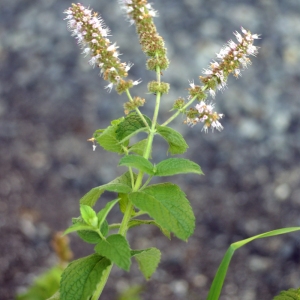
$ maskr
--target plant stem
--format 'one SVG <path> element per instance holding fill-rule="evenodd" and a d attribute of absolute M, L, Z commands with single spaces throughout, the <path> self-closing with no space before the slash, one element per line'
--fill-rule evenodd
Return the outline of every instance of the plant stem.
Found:
<path fill-rule="evenodd" d="M 102 275 L 101 280 L 97 286 L 96 290 L 93 295 L 91 299 L 92 300 L 98 300 L 101 295 L 102 292 L 110 274 L 111 270 L 113 266 L 113 262 L 111 265 L 104 270 Z M 128 227 L 128 223 L 131 217 L 131 214 L 133 205 L 130 203 L 128 203 L 121 225 L 120 224 L 119 234 L 123 236 L 126 236 L 126 234 Z"/>
<path fill-rule="evenodd" d="M 126 208 L 122 222 L 119 230 L 119 234 L 125 237 L 128 227 L 128 223 L 131 217 L 132 210 L 133 206 L 129 201 L 128 204 Z"/>
<path fill-rule="evenodd" d="M 160 105 L 161 93 L 158 92 L 156 96 L 156 102 L 152 120 L 152 125 L 150 129 L 149 126 L 144 117 L 138 109 L 135 109 L 145 124 L 149 129 L 148 141 L 143 157 L 147 159 L 149 158 L 151 152 L 153 140 L 156 130 L 155 130 L 159 109 Z M 94 294 L 93 295 L 91 300 L 98 300 L 108 279 L 110 273 L 113 266 L 112 263 L 104 272 Z M 125 237 L 128 229 L 128 223 L 130 219 L 133 206 L 129 201 L 128 203 L 119 230 L 119 234 Z M 135 184 L 133 188 L 133 192 L 138 191 L 138 190 L 142 184 L 142 181 L 144 173 L 140 171 L 137 177 Z M 157 81 L 160 82 L 160 68 L 157 67 L 156 71 Z M 128 89 L 126 92 L 129 99 L 133 101 Z"/>
<path fill-rule="evenodd" d="M 160 106 L 161 93 L 159 92 L 157 92 L 156 98 L 156 102 L 152 120 L 152 124 L 151 129 L 149 133 L 147 146 L 144 153 L 143 157 L 147 159 L 149 158 L 151 152 L 153 140 L 156 130 L 155 128 L 156 126 L 158 115 L 159 110 Z M 157 82 L 160 82 L 160 69 L 161 68 L 157 67 L 156 72 L 157 78 Z"/>
<path fill-rule="evenodd" d="M 192 98 L 187 104 L 183 106 L 183 108 L 179 110 L 174 114 L 166 121 L 160 126 L 165 126 L 175 119 L 180 113 L 185 111 L 185 109 L 189 106 L 195 101 L 196 97 L 196 96 Z M 205 86 L 202 87 L 202 91 L 204 91 L 208 88 L 206 84 Z"/>
<path fill-rule="evenodd" d="M 161 126 L 165 126 L 175 119 L 179 114 L 183 111 L 195 101 L 196 97 L 193 97 L 183 108 L 179 110 L 168 119 L 168 120 L 164 122 Z"/>

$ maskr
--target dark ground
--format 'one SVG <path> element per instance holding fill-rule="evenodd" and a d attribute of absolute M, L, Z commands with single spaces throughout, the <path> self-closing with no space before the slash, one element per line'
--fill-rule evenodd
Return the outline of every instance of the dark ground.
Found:
<path fill-rule="evenodd" d="M 155 20 L 159 31 L 165 39 L 171 62 L 170 68 L 164 73 L 163 80 L 171 83 L 171 91 L 163 100 L 161 120 L 165 120 L 175 98 L 187 95 L 188 80 L 197 78 L 226 41 L 235 37 L 231 34 L 241 26 L 261 35 L 259 55 L 238 81 L 231 78 L 225 91 L 216 95 L 217 110 L 225 114 L 224 131 L 204 134 L 199 125 L 188 129 L 179 118 L 172 125 L 185 136 L 190 147 L 185 157 L 194 160 L 202 166 L 205 176 L 179 176 L 175 178 L 190 199 L 197 221 L 195 234 L 185 243 L 175 238 L 170 242 L 155 228 L 142 227 L 129 233 L 132 248 L 155 246 L 163 252 L 160 268 L 149 282 L 145 283 L 135 265 L 130 275 L 115 269 L 103 295 L 103 300 L 114 300 L 122 289 L 135 284 L 145 284 L 144 300 L 173 299 L 205 299 L 215 272 L 230 243 L 273 229 L 300 225 L 300 137 L 300 107 L 299 103 L 300 63 L 300 1 L 258 0 L 239 1 L 165 0 L 153 2 L 161 16 Z M 95 153 L 86 141 L 96 129 L 106 127 L 112 119 L 122 116 L 125 97 L 119 98 L 115 91 L 108 95 L 103 88 L 106 84 L 87 63 L 67 29 L 62 12 L 72 3 L 65 0 L 0 0 L 0 123 L 1 158 L 0 179 L 0 300 L 8 300 L 30 283 L 33 277 L 54 263 L 49 241 L 54 232 L 65 229 L 70 223 L 71 218 L 79 215 L 78 200 L 92 187 L 106 183 L 124 171 L 115 167 L 118 157 L 98 148 Z M 300 233 L 257 241 L 237 251 L 231 263 L 221 300 L 237 300 L 272 299 L 280 290 L 300 286 Z M 133 28 L 128 26 L 121 14 L 116 1 L 84 0 L 82 4 L 89 5 L 99 11 L 112 31 L 112 41 L 118 41 L 123 60 L 136 63 L 129 75 L 134 79 L 142 78 L 144 82 L 132 92 L 147 98 L 146 113 L 151 111 L 153 96 L 144 94 L 147 82 L 154 79 L 154 74 L 144 71 L 145 56 L 141 53 Z M 89 254 L 92 249 L 72 234 L 71 245 L 76 257 Z M 165 144 L 159 144 L 154 157 L 155 162 L 162 160 L 166 151 Z M 110 217 L 118 221 L 119 214 L 115 210 Z M 111 194 L 106 194 L 102 201 L 112 200 Z"/>

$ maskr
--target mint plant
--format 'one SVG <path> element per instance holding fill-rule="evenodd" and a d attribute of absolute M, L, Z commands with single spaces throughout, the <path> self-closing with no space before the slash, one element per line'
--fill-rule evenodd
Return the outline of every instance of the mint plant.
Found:
<path fill-rule="evenodd" d="M 220 122 L 223 115 L 214 111 L 214 103 L 207 98 L 215 98 L 217 91 L 224 89 L 229 75 L 240 77 L 241 71 L 251 64 L 249 56 L 255 56 L 259 50 L 252 44 L 260 37 L 241 27 L 241 33 L 235 32 L 236 42 L 231 40 L 221 49 L 216 58 L 199 78 L 199 85 L 190 80 L 186 99 L 180 97 L 174 101 L 171 116 L 160 125 L 157 121 L 160 109 L 161 98 L 169 92 L 170 84 L 161 80 L 162 71 L 168 68 L 169 62 L 163 38 L 158 34 L 152 19 L 158 14 L 146 0 L 119 0 L 120 6 L 130 23 L 135 25 L 142 50 L 148 58 L 146 65 L 147 69 L 155 72 L 156 79 L 148 83 L 146 92 L 156 95 L 155 108 L 151 117 L 144 115 L 139 108 L 145 104 L 145 99 L 140 96 L 132 96 L 131 90 L 142 81 L 127 79 L 132 63 L 123 63 L 119 57 L 118 46 L 110 41 L 110 31 L 98 14 L 80 4 L 74 4 L 65 11 L 68 28 L 76 39 L 84 55 L 90 56 L 89 65 L 100 68 L 100 74 L 108 84 L 105 88 L 110 92 L 115 89 L 118 94 L 127 96 L 127 101 L 124 105 L 124 116 L 117 116 L 107 128 L 96 130 L 91 140 L 94 151 L 99 144 L 104 150 L 120 154 L 118 165 L 127 167 L 128 171 L 119 177 L 104 185 L 93 188 L 80 199 L 80 216 L 72 220 L 72 225 L 64 233 L 77 232 L 78 236 L 84 241 L 95 245 L 93 254 L 71 262 L 62 274 L 59 293 L 50 298 L 64 300 L 99 299 L 113 266 L 129 271 L 133 257 L 137 262 L 142 274 L 147 280 L 154 273 L 159 263 L 161 255 L 160 251 L 154 247 L 145 249 L 132 249 L 125 236 L 130 228 L 142 225 L 153 225 L 158 227 L 165 236 L 169 238 L 173 235 L 186 242 L 195 230 L 195 216 L 186 195 L 177 185 L 170 182 L 151 184 L 152 178 L 191 173 L 202 175 L 203 173 L 199 165 L 185 158 L 168 158 L 156 163 L 151 162 L 151 152 L 155 151 L 154 136 L 166 140 L 169 155 L 178 155 L 186 152 L 188 145 L 181 134 L 168 126 L 178 115 L 184 115 L 186 126 L 193 126 L 201 122 L 206 133 L 209 129 L 221 131 L 223 127 Z M 114 205 L 120 208 L 120 223 L 108 224 L 107 217 Z M 102 204 L 102 209 L 97 212 L 93 208 L 105 190 L 112 193 L 112 200 Z M 146 138 L 133 142 L 133 138 L 142 132 L 146 134 Z"/>

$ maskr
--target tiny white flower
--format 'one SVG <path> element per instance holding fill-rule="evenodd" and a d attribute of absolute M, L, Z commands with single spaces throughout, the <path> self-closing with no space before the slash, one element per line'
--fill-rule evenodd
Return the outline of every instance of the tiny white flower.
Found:
<path fill-rule="evenodd" d="M 219 68 L 219 66 L 220 66 L 218 62 L 213 61 L 212 63 L 211 61 L 211 68 L 215 69 L 213 68 Z"/>
<path fill-rule="evenodd" d="M 253 34 L 252 37 L 254 39 L 260 39 L 260 37 L 258 36 L 261 36 L 257 34 Z"/>
<path fill-rule="evenodd" d="M 208 69 L 203 69 L 203 72 L 202 73 L 206 75 L 212 75 L 213 73 L 213 71 Z"/>
<path fill-rule="evenodd" d="M 111 45 L 107 48 L 107 51 L 114 51 L 118 48 L 120 47 L 116 46 L 116 43 L 115 43 Z"/>
<path fill-rule="evenodd" d="M 101 28 L 100 31 L 103 37 L 105 37 L 109 36 L 110 30 L 107 28 Z"/>
<path fill-rule="evenodd" d="M 63 12 L 63 13 L 71 15 L 73 14 L 72 10 L 68 9 Z"/>
<path fill-rule="evenodd" d="M 243 34 L 244 33 L 246 36 L 248 33 L 248 31 L 246 30 L 241 26 L 241 30 Z"/>
<path fill-rule="evenodd" d="M 190 80 L 192 81 L 189 81 L 189 84 L 192 89 L 196 88 L 195 87 L 194 80 Z"/>
<path fill-rule="evenodd" d="M 201 115 L 202 112 L 203 114 L 204 108 L 205 110 L 206 105 L 204 101 L 201 101 L 200 103 L 195 106 L 195 107 Z"/>
<path fill-rule="evenodd" d="M 128 72 L 134 64 L 130 62 L 128 62 L 125 68 L 125 71 Z"/>
<path fill-rule="evenodd" d="M 204 131 L 206 134 L 208 131 L 208 126 L 205 124 L 202 129 L 201 131 L 205 130 Z"/>
<path fill-rule="evenodd" d="M 241 74 L 241 70 L 239 69 L 235 69 L 234 72 L 235 74 L 234 75 L 237 79 L 239 76 L 243 76 Z"/>
<path fill-rule="evenodd" d="M 213 121 L 211 124 L 213 130 L 215 128 L 219 131 L 220 131 L 224 128 L 223 127 L 220 122 L 216 120 L 217 121 Z"/>
<path fill-rule="evenodd" d="M 235 44 L 231 39 L 228 43 L 228 44 L 231 49 L 235 49 L 237 46 L 236 42 Z"/>
<path fill-rule="evenodd" d="M 105 85 L 105 89 L 108 89 L 106 90 L 110 93 L 113 87 L 113 83 L 109 83 L 106 87 Z"/>
<path fill-rule="evenodd" d="M 91 50 L 92 49 L 88 47 L 84 49 L 82 53 L 83 55 L 84 53 L 86 57 L 90 52 Z"/>
<path fill-rule="evenodd" d="M 64 20 L 68 20 L 73 19 L 73 15 L 67 15 L 64 19 Z"/>
<path fill-rule="evenodd" d="M 134 86 L 139 84 L 143 81 L 140 79 L 139 79 L 133 82 L 133 84 Z"/>
<path fill-rule="evenodd" d="M 216 93 L 215 92 L 213 89 L 209 89 L 209 92 L 213 99 L 214 98 L 215 98 Z"/>
<path fill-rule="evenodd" d="M 240 33 L 236 31 L 235 33 L 234 31 L 234 35 L 235 35 L 238 42 L 241 43 L 243 39 L 243 38 Z"/>

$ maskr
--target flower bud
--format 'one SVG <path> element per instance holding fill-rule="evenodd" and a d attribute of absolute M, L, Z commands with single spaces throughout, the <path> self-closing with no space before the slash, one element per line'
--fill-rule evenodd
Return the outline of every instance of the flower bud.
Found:
<path fill-rule="evenodd" d="M 170 87 L 168 83 L 160 82 L 156 81 L 152 81 L 148 83 L 148 91 L 153 94 L 161 93 L 162 94 L 167 94 L 169 90 Z"/>

